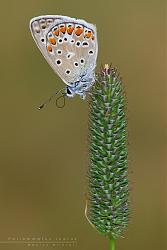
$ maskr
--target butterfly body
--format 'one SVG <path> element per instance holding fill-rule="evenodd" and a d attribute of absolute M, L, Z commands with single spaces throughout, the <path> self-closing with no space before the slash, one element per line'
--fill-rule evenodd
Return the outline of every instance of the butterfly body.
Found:
<path fill-rule="evenodd" d="M 94 71 L 96 66 L 96 62 L 98 50 L 96 27 L 92 24 L 90 24 L 83 20 L 68 17 L 64 16 L 54 15 L 47 15 L 33 18 L 30 22 L 30 27 L 31 33 L 38 47 L 45 58 L 49 64 L 53 69 L 61 78 L 65 83 L 67 85 L 66 90 L 66 96 L 71 97 L 77 94 L 83 99 L 85 99 L 87 93 L 91 87 L 95 82 L 95 75 Z"/>

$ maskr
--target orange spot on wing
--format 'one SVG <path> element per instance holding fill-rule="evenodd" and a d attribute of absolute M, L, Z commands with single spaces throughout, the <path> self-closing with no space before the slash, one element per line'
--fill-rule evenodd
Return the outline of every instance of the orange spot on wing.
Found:
<path fill-rule="evenodd" d="M 62 32 L 64 35 L 66 31 L 66 25 L 63 25 L 62 28 L 60 24 L 59 31 Z"/>
<path fill-rule="evenodd" d="M 59 29 L 57 28 L 53 30 L 53 34 L 56 36 L 59 36 Z"/>
<path fill-rule="evenodd" d="M 87 31 L 86 33 L 85 31 L 85 38 L 91 38 L 92 36 L 92 32 L 91 31 Z"/>
<path fill-rule="evenodd" d="M 78 37 L 79 36 L 81 35 L 83 31 L 83 27 L 78 26 L 78 27 L 75 28 L 75 33 Z"/>
<path fill-rule="evenodd" d="M 50 37 L 49 40 L 50 43 L 54 45 L 56 44 L 56 39 L 52 37 Z"/>
<path fill-rule="evenodd" d="M 47 45 L 47 48 L 49 52 L 52 52 L 52 48 L 51 45 Z"/>
<path fill-rule="evenodd" d="M 74 28 L 73 26 L 69 26 L 67 29 L 67 32 L 70 36 L 73 32 Z"/>

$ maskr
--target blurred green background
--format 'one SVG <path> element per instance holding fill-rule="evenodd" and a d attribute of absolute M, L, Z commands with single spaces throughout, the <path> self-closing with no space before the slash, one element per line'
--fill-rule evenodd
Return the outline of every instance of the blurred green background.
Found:
<path fill-rule="evenodd" d="M 12 1 L 7 0 L 0 3 L 1 35 L 0 56 L 1 87 L 0 96 L 0 112 L 1 116 L 0 129 L 0 200 L 0 249 L 25 249 L 29 247 L 19 244 L 2 244 L 9 237 L 33 237 L 42 236 L 55 238 L 60 237 L 77 237 L 78 246 L 74 248 L 79 250 L 108 249 L 108 240 L 104 237 L 99 235 L 88 223 L 84 216 L 85 202 L 85 193 L 87 189 L 87 179 L 86 175 L 88 162 L 87 149 L 87 103 L 77 98 L 68 100 L 65 109 L 57 109 L 54 104 L 50 104 L 46 109 L 39 111 L 36 108 L 40 103 L 57 90 L 64 86 L 62 81 L 51 69 L 38 50 L 31 36 L 29 29 L 29 21 L 32 17 L 44 14 L 58 14 L 81 18 L 96 24 L 98 30 L 99 50 L 97 72 L 101 64 L 112 62 L 120 71 L 126 86 L 128 105 L 130 152 L 130 171 L 131 201 L 131 220 L 124 239 L 119 239 L 117 243 L 117 250 L 148 250 L 165 250 L 165 137 L 164 133 L 165 105 L 165 2 L 157 0 L 147 1 L 130 0 L 126 1 L 111 0 L 101 1 L 80 1 L 74 0 L 48 1 L 44 0 Z M 40 246 L 35 249 L 43 249 L 47 247 Z M 58 247 L 54 249 L 62 249 L 64 247 Z M 53 249 L 49 245 L 47 249 Z M 65 249 L 73 249 L 71 246 Z"/>

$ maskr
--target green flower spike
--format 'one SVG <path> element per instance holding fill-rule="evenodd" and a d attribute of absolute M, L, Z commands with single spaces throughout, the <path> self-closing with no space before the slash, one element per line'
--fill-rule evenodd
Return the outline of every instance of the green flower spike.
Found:
<path fill-rule="evenodd" d="M 89 102 L 89 153 L 90 163 L 88 172 L 89 184 L 89 204 L 88 215 L 87 212 L 87 204 L 86 207 L 85 214 L 90 223 L 103 235 L 108 236 L 110 244 L 110 250 L 115 250 L 115 240 L 122 235 L 128 225 L 129 211 L 129 199 L 128 176 L 128 160 L 127 137 L 126 104 L 124 92 L 121 79 L 116 69 L 107 65 L 106 65 L 97 76 L 96 83 L 93 85 Z"/>

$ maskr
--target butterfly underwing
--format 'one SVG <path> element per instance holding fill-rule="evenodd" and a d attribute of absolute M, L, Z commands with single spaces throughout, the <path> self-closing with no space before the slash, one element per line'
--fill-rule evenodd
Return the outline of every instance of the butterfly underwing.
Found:
<path fill-rule="evenodd" d="M 55 71 L 64 82 L 67 86 L 66 90 L 66 94 L 68 97 L 72 97 L 76 94 L 80 95 L 80 97 L 84 99 L 86 96 L 86 94 L 95 82 L 95 71 L 98 48 L 96 28 L 95 25 L 89 23 L 83 20 L 68 17 L 59 15 L 47 15 L 36 17 L 31 19 L 30 23 L 30 27 L 31 33 L 38 47 L 45 58 L 54 71 Z"/>

